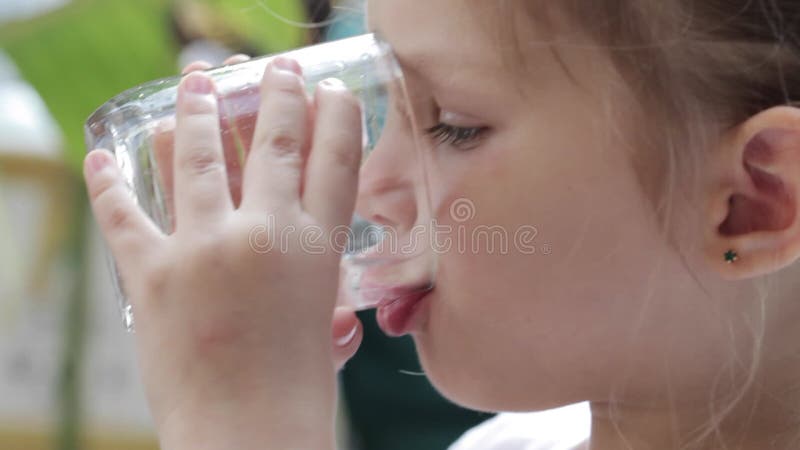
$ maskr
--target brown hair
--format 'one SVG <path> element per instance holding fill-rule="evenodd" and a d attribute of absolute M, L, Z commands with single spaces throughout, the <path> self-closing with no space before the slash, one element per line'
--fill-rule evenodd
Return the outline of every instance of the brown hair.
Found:
<path fill-rule="evenodd" d="M 612 50 L 612 55 L 626 73 L 640 80 L 653 81 L 647 84 L 661 100 L 674 97 L 679 103 L 687 95 L 705 105 L 706 111 L 719 117 L 722 122 L 732 125 L 768 107 L 800 100 L 800 3 L 795 0 L 593 0 L 563 2 L 571 17 Z"/>
<path fill-rule="evenodd" d="M 552 24 L 555 13 L 565 17 L 592 38 L 613 60 L 633 91 L 641 109 L 657 126 L 644 130 L 639 143 L 653 150 L 637 156 L 649 162 L 639 164 L 640 183 L 654 203 L 662 221 L 667 222 L 674 175 L 680 172 L 682 180 L 698 181 L 697 172 L 703 155 L 698 153 L 724 129 L 738 125 L 749 117 L 772 106 L 797 104 L 800 100 L 800 0 L 562 0 L 558 2 L 543 0 L 507 0 L 500 3 L 509 13 L 521 6 L 540 24 Z M 655 173 L 646 170 L 644 166 L 666 168 Z M 524 52 L 525 43 L 517 42 L 520 51 Z"/>

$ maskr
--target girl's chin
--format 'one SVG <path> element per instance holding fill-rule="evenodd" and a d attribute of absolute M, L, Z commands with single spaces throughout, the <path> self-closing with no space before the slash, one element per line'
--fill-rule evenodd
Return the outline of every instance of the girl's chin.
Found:
<path fill-rule="evenodd" d="M 463 407 L 479 411 L 494 412 L 502 409 L 503 401 L 495 396 L 497 388 L 494 384 L 495 377 L 491 374 L 481 372 L 484 368 L 479 361 L 472 359 L 481 357 L 464 353 L 464 339 L 450 334 L 437 325 L 447 326 L 447 322 L 442 323 L 438 320 L 437 299 L 431 298 L 426 306 L 427 310 L 419 331 L 411 332 L 422 371 L 437 391 L 450 401 Z"/>
<path fill-rule="evenodd" d="M 466 377 L 455 375 L 451 371 L 463 369 L 459 367 L 445 367 L 434 361 L 430 361 L 419 352 L 420 364 L 423 372 L 436 391 L 450 401 L 462 407 L 478 411 L 496 411 L 502 408 L 493 408 L 499 405 L 493 398 L 487 398 L 491 389 L 481 389 L 479 380 L 477 385 L 474 376 Z M 421 342 L 428 338 L 427 334 L 411 334 L 419 350 Z"/>

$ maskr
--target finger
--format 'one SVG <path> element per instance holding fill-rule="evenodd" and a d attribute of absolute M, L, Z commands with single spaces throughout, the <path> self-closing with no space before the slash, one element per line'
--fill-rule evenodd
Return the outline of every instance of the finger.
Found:
<path fill-rule="evenodd" d="M 243 166 L 251 149 L 256 121 L 256 114 L 248 114 L 232 115 L 228 114 L 222 122 L 222 136 L 227 166 L 229 183 L 235 207 L 237 208 L 241 205 L 243 176 Z M 236 111 L 236 100 L 228 97 L 222 99 L 221 106 L 229 111 Z M 307 123 L 312 123 L 314 115 L 314 105 L 309 97 L 307 106 L 308 110 Z M 308 145 L 303 149 L 302 156 L 303 162 L 307 161 Z M 310 129 L 305 142 L 311 142 Z M 303 187 L 301 183 L 300 192 L 301 196 Z"/>
<path fill-rule="evenodd" d="M 193 228 L 205 229 L 223 219 L 233 208 L 232 201 L 230 196 L 220 135 L 219 116 L 213 82 L 207 75 L 195 71 L 184 78 L 179 87 L 176 117 L 174 166 L 175 170 L 174 179 L 176 220 L 177 230 Z"/>
<path fill-rule="evenodd" d="M 270 208 L 284 208 L 299 207 L 299 192 L 302 175 L 302 155 L 307 142 L 307 99 L 305 95 L 300 65 L 293 61 L 282 58 L 277 58 L 267 66 L 261 87 L 261 103 L 254 133 L 252 148 L 248 154 L 244 175 L 242 208 L 261 211 Z"/>
<path fill-rule="evenodd" d="M 150 253 L 159 246 L 163 236 L 137 205 L 111 154 L 104 150 L 94 150 L 87 155 L 84 162 L 84 175 L 92 208 L 101 231 L 122 273 L 130 273 L 148 261 Z"/>
<path fill-rule="evenodd" d="M 154 155 L 156 162 L 156 169 L 160 183 L 162 196 L 170 221 L 168 233 L 174 231 L 175 222 L 174 195 L 174 173 L 173 169 L 174 147 L 174 122 L 165 122 L 154 135 Z M 242 172 L 238 148 L 243 144 L 238 141 L 239 137 L 233 133 L 241 134 L 240 128 L 224 120 L 221 125 L 222 129 L 222 138 L 229 189 L 234 207 L 238 207 L 241 197 L 241 186 Z M 250 137 L 252 135 L 252 124 L 249 128 Z"/>
<path fill-rule="evenodd" d="M 195 71 L 200 71 L 209 69 L 213 67 L 211 64 L 205 61 L 194 61 L 183 68 L 181 72 L 182 76 Z"/>
<path fill-rule="evenodd" d="M 334 365 L 337 371 L 342 369 L 346 362 L 355 355 L 360 345 L 363 338 L 363 328 L 360 321 L 353 310 L 349 308 L 340 307 L 334 311 L 332 332 L 333 338 L 333 355 Z"/>
<path fill-rule="evenodd" d="M 227 58 L 223 63 L 225 65 L 231 65 L 240 63 L 248 61 L 251 59 L 248 55 L 242 54 L 236 54 Z"/>
<path fill-rule="evenodd" d="M 241 201 L 242 173 L 242 166 L 240 158 L 240 137 L 234 133 L 239 133 L 239 128 L 229 122 L 222 122 L 222 143 L 229 189 L 234 208 L 238 208 Z"/>
<path fill-rule="evenodd" d="M 303 203 L 305 210 L 318 220 L 330 227 L 349 224 L 354 210 L 362 150 L 362 135 L 361 110 L 358 102 L 341 81 L 334 79 L 329 79 L 320 83 L 316 92 L 316 114 L 312 148 L 310 154 L 305 175 L 305 187 L 303 195 Z"/>
<path fill-rule="evenodd" d="M 251 147 L 260 103 L 259 87 L 228 91 L 224 96 L 220 96 L 219 101 L 221 110 L 224 138 L 228 138 L 231 142 L 239 160 L 244 163 Z"/>
<path fill-rule="evenodd" d="M 162 125 L 156 133 L 153 141 L 156 169 L 161 187 L 162 196 L 169 221 L 167 233 L 171 234 L 174 230 L 175 224 L 174 191 L 174 173 L 173 169 L 174 149 L 174 120 Z"/>

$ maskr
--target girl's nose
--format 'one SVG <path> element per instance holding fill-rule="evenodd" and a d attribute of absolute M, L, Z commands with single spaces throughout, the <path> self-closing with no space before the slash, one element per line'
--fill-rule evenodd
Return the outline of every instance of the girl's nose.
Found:
<path fill-rule="evenodd" d="M 356 212 L 363 218 L 373 223 L 394 228 L 399 231 L 411 229 L 417 220 L 418 210 L 414 186 L 419 186 L 418 179 L 422 171 L 417 161 L 419 157 L 412 132 L 398 121 L 396 115 L 390 113 L 383 131 L 377 144 L 361 167 Z"/>

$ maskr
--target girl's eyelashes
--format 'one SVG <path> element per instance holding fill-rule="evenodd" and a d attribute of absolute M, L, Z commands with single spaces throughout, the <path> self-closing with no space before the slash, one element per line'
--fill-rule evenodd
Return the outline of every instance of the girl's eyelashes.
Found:
<path fill-rule="evenodd" d="M 443 122 L 441 122 L 436 125 L 426 130 L 427 134 L 435 141 L 437 145 L 447 144 L 462 150 L 466 150 L 474 148 L 484 136 L 489 128 L 484 126 L 478 127 L 464 127 L 451 125 Z"/>

